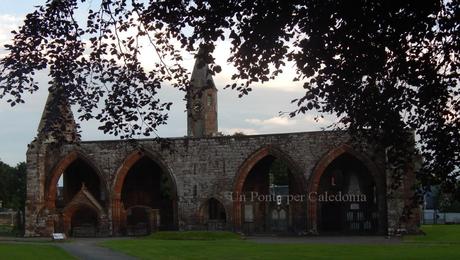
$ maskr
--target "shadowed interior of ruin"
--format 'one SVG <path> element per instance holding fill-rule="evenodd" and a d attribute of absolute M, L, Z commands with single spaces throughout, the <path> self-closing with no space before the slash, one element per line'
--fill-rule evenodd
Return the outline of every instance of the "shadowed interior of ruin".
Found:
<path fill-rule="evenodd" d="M 60 178 L 58 182 L 56 201 L 56 208 L 62 208 L 66 206 L 74 197 L 80 190 L 84 184 L 86 188 L 91 194 L 101 205 L 105 205 L 105 195 L 101 191 L 101 184 L 98 176 L 94 170 L 86 163 L 82 159 L 77 159 L 69 165 Z"/>
<path fill-rule="evenodd" d="M 54 228 L 54 232 L 61 232 L 73 236 L 89 237 L 98 235 L 98 217 L 96 212 L 88 205 L 85 206 L 85 203 L 96 204 L 103 208 L 106 202 L 105 193 L 98 176 L 94 169 L 81 159 L 77 159 L 68 166 L 60 177 L 57 185 L 55 206 L 58 210 L 58 219 L 55 219 Z M 64 215 L 65 208 L 72 202 L 79 207 L 70 215 Z M 86 191 L 82 202 L 82 197 L 75 196 L 83 189 Z M 92 200 L 94 202 L 87 202 Z"/>
<path fill-rule="evenodd" d="M 152 232 L 153 227 L 152 226 L 150 219 L 150 214 L 151 214 L 148 208 L 144 207 L 134 207 L 129 210 L 129 212 L 127 215 L 127 229 L 129 230 L 125 231 L 130 235 L 146 235 Z"/>
<path fill-rule="evenodd" d="M 297 182 L 287 164 L 281 160 L 270 155 L 265 157 L 255 164 L 248 175 L 244 183 L 243 190 L 246 200 L 242 205 L 243 223 L 243 229 L 245 233 L 291 233 L 298 232 L 305 228 L 306 219 L 304 206 L 306 202 L 296 201 L 288 201 L 288 195 L 301 195 L 301 191 L 300 184 Z M 281 195 L 281 202 L 277 199 Z"/>
<path fill-rule="evenodd" d="M 72 236 L 77 237 L 81 237 L 96 236 L 98 232 L 98 217 L 96 212 L 90 208 L 86 207 L 81 207 L 72 215 L 71 222 L 71 232 Z"/>
<path fill-rule="evenodd" d="M 322 194 L 335 195 L 342 194 L 341 201 L 318 201 L 318 219 L 319 231 L 322 233 L 368 234 L 377 232 L 378 224 L 378 215 L 375 185 L 373 178 L 369 171 L 362 162 L 350 155 L 344 154 L 333 161 L 327 168 L 324 174 L 321 176 L 318 197 Z"/>
<path fill-rule="evenodd" d="M 227 230 L 227 219 L 225 207 L 223 205 L 220 201 L 214 198 L 210 198 L 204 204 L 201 212 L 205 227 L 208 230 Z"/>
<path fill-rule="evenodd" d="M 169 230 L 176 229 L 175 216 L 175 189 L 171 180 L 167 173 L 164 172 L 159 165 L 149 158 L 144 157 L 134 164 L 128 173 L 124 181 L 121 195 L 123 206 L 126 211 L 126 233 L 133 235 L 147 234 L 156 229 L 163 230 Z M 152 219 L 159 219 L 159 227 L 157 223 L 152 222 Z M 157 211 L 159 216 L 154 215 Z"/>
<path fill-rule="evenodd" d="M 217 220 L 225 222 L 226 220 L 226 214 L 224 206 L 216 199 L 212 198 L 211 197 L 208 201 L 208 219 L 211 220 Z"/>

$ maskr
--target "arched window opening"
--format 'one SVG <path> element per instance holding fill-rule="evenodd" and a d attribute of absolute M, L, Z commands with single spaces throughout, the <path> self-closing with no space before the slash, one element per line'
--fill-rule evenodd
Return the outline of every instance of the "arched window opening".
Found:
<path fill-rule="evenodd" d="M 162 230 L 170 230 L 175 229 L 175 193 L 175 187 L 168 173 L 163 171 L 159 165 L 151 159 L 144 157 L 136 162 L 128 172 L 124 181 L 121 194 L 122 203 L 125 211 L 130 208 L 140 206 L 152 210 L 152 212 L 159 212 L 159 221 L 158 226 L 153 226 L 145 225 L 146 221 L 145 214 L 141 212 L 141 209 L 134 209 L 126 212 L 127 216 L 126 233 L 140 234 L 141 233 L 147 233 L 157 229 Z"/>
<path fill-rule="evenodd" d="M 375 183 L 369 171 L 361 161 L 348 154 L 344 154 L 335 159 L 326 169 L 320 180 L 320 184 L 318 192 L 318 219 L 319 231 L 322 233 L 342 233 L 357 234 L 376 233 L 378 226 L 378 217 L 376 188 Z"/>
<path fill-rule="evenodd" d="M 227 221 L 226 220 L 226 214 L 224 206 L 217 200 L 213 198 L 212 198 L 208 200 L 208 208 L 209 220 Z"/>
<path fill-rule="evenodd" d="M 56 191 L 56 199 L 55 204 L 56 208 L 64 208 L 74 197 L 82 188 L 83 184 L 90 193 L 101 205 L 105 205 L 105 194 L 101 188 L 101 183 L 97 174 L 94 169 L 82 160 L 81 159 L 77 159 L 68 166 L 61 175 L 58 181 Z"/>
<path fill-rule="evenodd" d="M 224 230 L 228 227 L 226 225 L 227 219 L 226 212 L 225 208 L 222 203 L 218 200 L 214 198 L 209 198 L 211 199 L 208 199 L 204 206 L 204 212 L 202 213 L 206 214 L 205 219 L 205 224 L 207 225 L 207 229 L 210 230 Z"/>
<path fill-rule="evenodd" d="M 295 178 L 287 163 L 283 160 L 275 157 L 271 155 L 267 155 L 256 163 L 252 168 L 247 176 L 243 186 L 243 192 L 245 200 L 241 205 L 242 218 L 243 222 L 243 231 L 246 233 L 294 233 L 301 232 L 305 227 L 305 202 L 299 199 L 295 201 L 290 199 L 296 196 L 300 198 L 302 194 L 300 184 Z"/>
<path fill-rule="evenodd" d="M 288 166 L 282 160 L 274 159 L 269 168 L 269 179 L 270 195 L 275 196 L 282 196 L 286 198 L 289 194 L 289 185 L 290 171 Z"/>

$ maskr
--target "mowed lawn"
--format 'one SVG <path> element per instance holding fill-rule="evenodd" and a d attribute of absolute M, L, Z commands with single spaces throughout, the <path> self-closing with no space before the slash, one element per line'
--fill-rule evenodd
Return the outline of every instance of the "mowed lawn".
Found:
<path fill-rule="evenodd" d="M 428 234 L 424 236 L 407 236 L 401 244 L 393 245 L 376 245 L 350 244 L 344 245 L 322 244 L 261 244 L 250 241 L 241 240 L 235 235 L 231 233 L 223 233 L 219 234 L 203 232 L 170 232 L 166 233 L 160 232 L 145 238 L 129 240 L 115 240 L 104 242 L 104 246 L 144 259 L 304 259 L 308 257 L 319 259 L 329 259 L 333 258 L 342 259 L 460 259 L 460 225 L 450 225 L 442 226 L 424 226 L 423 230 Z"/>
<path fill-rule="evenodd" d="M 48 260 L 55 259 L 75 259 L 60 248 L 52 245 L 23 244 L 3 243 L 0 242 L 0 259 L 24 260 L 31 259 L 44 259 Z"/>
<path fill-rule="evenodd" d="M 422 236 L 406 236 L 403 240 L 407 242 L 422 243 L 435 243 L 440 244 L 438 243 L 451 244 L 457 244 L 460 248 L 460 225 L 423 225 L 422 230 L 428 235 Z"/>

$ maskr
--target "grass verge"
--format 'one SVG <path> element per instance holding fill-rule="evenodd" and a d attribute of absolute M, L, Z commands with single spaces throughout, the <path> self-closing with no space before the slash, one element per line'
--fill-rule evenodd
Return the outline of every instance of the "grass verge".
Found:
<path fill-rule="evenodd" d="M 435 226 L 430 231 L 430 227 L 424 227 L 426 234 L 425 239 L 431 243 L 416 243 L 419 237 L 414 237 L 415 241 L 408 237 L 407 242 L 395 245 L 379 245 L 349 244 L 345 245 L 325 244 L 263 244 L 237 239 L 203 239 L 197 240 L 196 238 L 205 236 L 214 237 L 218 232 L 200 232 L 196 233 L 182 232 L 160 232 L 151 236 L 140 239 L 124 240 L 113 240 L 105 242 L 104 246 L 144 259 L 304 259 L 309 257 L 317 259 L 395 259 L 460 259 L 460 248 L 458 243 L 443 243 L 444 239 L 450 242 L 452 237 L 459 234 L 457 230 L 460 226 L 450 226 L 444 230 Z"/>
<path fill-rule="evenodd" d="M 55 259 L 63 260 L 70 259 L 74 259 L 72 256 L 68 255 L 65 251 L 60 248 L 54 246 L 48 245 L 19 244 L 5 243 L 0 243 L 0 259 L 28 260 L 29 259 L 38 260 L 42 259 L 46 260 Z"/>
<path fill-rule="evenodd" d="M 422 229 L 425 235 L 416 235 L 405 236 L 404 239 L 405 242 L 420 243 L 433 243 L 440 244 L 438 243 L 453 244 L 459 244 L 460 249 L 460 225 L 422 225 Z"/>

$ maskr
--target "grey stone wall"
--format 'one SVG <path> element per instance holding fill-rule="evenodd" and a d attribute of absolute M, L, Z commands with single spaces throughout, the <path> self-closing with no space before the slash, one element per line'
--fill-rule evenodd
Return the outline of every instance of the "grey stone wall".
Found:
<path fill-rule="evenodd" d="M 141 150 L 168 169 L 176 184 L 178 196 L 178 216 L 180 229 L 191 229 L 198 225 L 199 212 L 200 208 L 205 201 L 212 197 L 218 198 L 224 205 L 230 224 L 234 205 L 228 195 L 233 190 L 240 167 L 254 154 L 261 149 L 270 147 L 277 151 L 290 160 L 291 167 L 301 172 L 305 183 L 308 183 L 310 176 L 318 162 L 331 150 L 349 141 L 349 137 L 343 132 L 335 131 L 314 132 L 230 137 L 190 138 L 181 138 L 165 139 L 160 142 L 156 140 L 140 140 L 135 142 L 125 141 L 90 141 L 56 147 L 54 145 L 35 142 L 30 146 L 27 155 L 28 176 L 27 183 L 26 236 L 43 235 L 50 231 L 50 213 L 46 208 L 46 187 L 53 169 L 73 150 L 85 156 L 102 176 L 101 182 L 106 184 L 108 193 L 106 197 L 111 198 L 118 171 L 131 153 Z M 376 182 L 377 185 L 386 185 L 385 153 L 383 149 L 362 143 L 349 144 L 358 152 L 364 154 L 380 169 L 383 174 Z M 109 202 L 107 213 L 111 222 L 111 207 Z M 195 185 L 198 193 L 194 196 Z"/>

